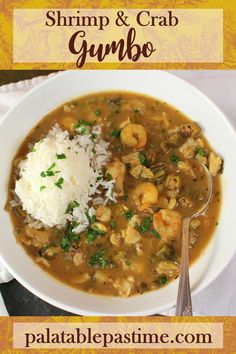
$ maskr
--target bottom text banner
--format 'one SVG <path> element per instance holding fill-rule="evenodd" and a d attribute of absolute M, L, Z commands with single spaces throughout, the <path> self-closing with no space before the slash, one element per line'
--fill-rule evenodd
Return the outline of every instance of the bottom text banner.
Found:
<path fill-rule="evenodd" d="M 13 330 L 14 339 L 13 348 L 43 348 L 47 349 L 60 348 L 93 348 L 97 349 L 106 348 L 163 348 L 223 348 L 223 323 L 196 323 L 192 322 L 182 323 L 124 323 L 120 322 L 110 323 L 90 323 L 86 322 L 82 323 L 62 323 L 14 323 Z"/>
<path fill-rule="evenodd" d="M 64 353 L 105 353 L 114 354 L 118 352 L 119 354 L 146 353 L 150 354 L 155 353 L 160 349 L 162 354 L 167 353 L 172 353 L 179 350 L 183 353 L 198 353 L 206 349 L 206 353 L 234 353 L 236 349 L 236 317 L 166 317 L 162 316 L 138 317 L 88 317 L 76 316 L 54 317 L 29 317 L 25 316 L 13 317 L 0 317 L 0 352 L 3 353 L 17 352 L 19 354 L 28 352 L 39 353 L 59 353 L 62 349 Z"/>

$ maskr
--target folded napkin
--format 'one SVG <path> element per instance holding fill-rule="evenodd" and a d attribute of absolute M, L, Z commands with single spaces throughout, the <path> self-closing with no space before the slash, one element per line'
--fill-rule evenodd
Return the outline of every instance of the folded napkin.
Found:
<path fill-rule="evenodd" d="M 205 289 L 193 297 L 193 307 L 197 314 L 205 316 L 229 316 L 236 315 L 236 288 L 235 284 L 236 274 L 236 255 L 221 275 L 211 284 Z M 236 93 L 236 71 L 173 71 L 174 74 L 183 78 L 199 88 L 209 96 L 225 113 L 236 128 L 236 103 L 234 91 Z M 10 107 L 16 103 L 23 94 L 39 83 L 48 78 L 42 76 L 32 79 L 19 82 L 15 84 L 4 85 L 0 87 L 0 120 Z M 6 269 L 0 263 L 0 283 L 9 281 L 13 278 Z M 0 294 L 0 316 L 8 315 L 3 301 Z M 175 308 L 161 314 L 172 316 L 175 312 Z M 227 92 L 227 95 L 222 95 L 222 92 Z M 57 75 L 58 74 L 52 74 L 48 76 Z"/>

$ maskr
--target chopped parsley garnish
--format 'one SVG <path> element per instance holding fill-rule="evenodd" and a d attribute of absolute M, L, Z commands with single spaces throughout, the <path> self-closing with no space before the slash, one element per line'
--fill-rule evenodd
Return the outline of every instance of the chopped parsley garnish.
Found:
<path fill-rule="evenodd" d="M 173 154 L 172 156 L 171 154 L 170 160 L 172 163 L 177 164 L 180 162 L 180 158 L 177 156 Z"/>
<path fill-rule="evenodd" d="M 164 275 L 163 275 L 158 278 L 158 282 L 161 286 L 162 285 L 166 284 L 168 280 L 166 276 Z"/>
<path fill-rule="evenodd" d="M 60 189 L 62 189 L 62 186 L 64 182 L 64 180 L 61 176 L 55 183 L 56 186 Z"/>
<path fill-rule="evenodd" d="M 139 156 L 140 164 L 148 168 L 150 167 L 150 162 L 145 155 L 146 154 L 144 154 L 141 152 L 139 152 Z"/>
<path fill-rule="evenodd" d="M 89 129 L 85 126 L 83 127 L 81 127 L 77 130 L 79 131 L 81 135 L 87 135 L 89 133 Z"/>
<path fill-rule="evenodd" d="M 92 126 L 93 122 L 89 122 L 84 120 L 85 119 L 81 119 L 75 126 L 75 130 L 77 130 L 81 135 L 85 135 L 89 133 L 90 129 L 88 129 Z"/>
<path fill-rule="evenodd" d="M 206 155 L 207 155 L 205 150 L 202 148 L 197 148 L 196 150 L 196 154 L 202 157 L 206 157 Z"/>
<path fill-rule="evenodd" d="M 40 174 L 41 177 L 47 177 L 54 176 L 55 174 L 55 172 L 51 170 L 56 166 L 56 165 L 55 161 L 46 171 L 42 171 Z"/>
<path fill-rule="evenodd" d="M 90 266 L 97 267 L 101 266 L 102 269 L 105 269 L 107 264 L 107 261 L 103 258 L 105 257 L 103 257 L 106 252 L 106 250 L 102 250 L 102 251 L 96 253 L 92 256 L 90 257 L 88 265 L 89 264 Z"/>
<path fill-rule="evenodd" d="M 90 140 L 94 142 L 97 137 L 97 135 L 95 134 L 91 134 Z"/>
<path fill-rule="evenodd" d="M 41 186 L 40 187 L 40 192 L 44 190 L 44 189 L 47 187 L 43 185 Z"/>
<path fill-rule="evenodd" d="M 87 242 L 90 244 L 93 243 L 93 242 L 96 238 L 100 236 L 101 237 L 102 237 L 106 234 L 105 233 L 104 231 L 99 229 L 98 227 L 93 226 L 89 228 L 88 229 L 86 235 Z"/>
<path fill-rule="evenodd" d="M 96 219 L 96 216 L 94 215 L 90 216 L 89 213 L 90 212 L 87 212 L 85 213 L 89 223 L 91 224 L 95 223 Z"/>
<path fill-rule="evenodd" d="M 55 172 L 54 172 L 50 170 L 51 171 L 46 171 L 46 176 L 54 176 L 55 174 Z"/>
<path fill-rule="evenodd" d="M 120 129 L 115 129 L 111 132 L 111 136 L 115 138 L 119 138 L 121 131 Z"/>
<path fill-rule="evenodd" d="M 156 238 L 161 239 L 161 237 L 159 233 L 154 229 L 152 229 L 151 232 L 151 234 L 155 236 Z"/>
<path fill-rule="evenodd" d="M 128 195 L 123 195 L 122 198 L 123 200 L 127 201 L 129 197 Z"/>
<path fill-rule="evenodd" d="M 117 225 L 117 222 L 115 220 L 111 220 L 109 223 L 110 226 L 113 230 L 116 229 Z"/>
<path fill-rule="evenodd" d="M 65 252 L 69 252 L 70 246 L 70 241 L 68 237 L 63 237 L 61 240 L 61 247 Z"/>
<path fill-rule="evenodd" d="M 56 165 L 55 161 L 48 169 L 47 171 L 51 171 Z"/>
<path fill-rule="evenodd" d="M 68 222 L 65 228 L 63 237 L 61 239 L 61 244 L 60 242 L 61 247 L 65 252 L 69 252 L 69 250 L 71 246 L 75 248 L 79 247 L 78 246 L 78 242 L 80 239 L 80 238 L 79 234 L 76 233 L 72 230 L 79 224 L 75 221 L 71 221 L 73 222 Z"/>
<path fill-rule="evenodd" d="M 152 217 L 150 216 L 146 216 L 144 219 L 142 224 L 138 226 L 138 230 L 142 233 L 149 231 L 152 224 Z"/>
<path fill-rule="evenodd" d="M 98 109 L 96 109 L 95 112 L 94 112 L 96 116 L 99 116 L 101 113 L 102 112 Z"/>
<path fill-rule="evenodd" d="M 66 155 L 63 153 L 61 154 L 56 154 L 56 158 L 59 160 L 64 159 L 66 159 Z"/>
<path fill-rule="evenodd" d="M 140 107 L 139 109 L 138 107 L 134 109 L 134 113 L 140 113 Z"/>
<path fill-rule="evenodd" d="M 79 203 L 76 201 L 71 201 L 68 205 L 66 210 L 65 213 L 68 214 L 72 212 L 75 207 L 79 207 Z"/>
<path fill-rule="evenodd" d="M 34 146 L 33 146 L 31 150 L 31 152 L 36 152 L 36 150 Z"/>
<path fill-rule="evenodd" d="M 108 181 L 109 181 L 113 179 L 110 173 L 106 173 L 106 175 L 105 176 Z"/>
<path fill-rule="evenodd" d="M 125 217 L 129 220 L 131 220 L 134 214 L 134 212 L 130 210 L 129 210 L 124 213 Z"/>
<path fill-rule="evenodd" d="M 163 244 L 160 249 L 156 254 L 157 259 L 160 260 L 175 260 L 176 256 L 173 248 L 174 247 L 168 244 Z"/>

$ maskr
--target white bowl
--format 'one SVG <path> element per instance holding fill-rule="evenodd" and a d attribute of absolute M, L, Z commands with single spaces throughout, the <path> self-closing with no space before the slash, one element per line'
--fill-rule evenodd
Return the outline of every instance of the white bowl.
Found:
<path fill-rule="evenodd" d="M 168 73 L 160 71 L 92 71 L 67 71 L 47 80 L 32 90 L 12 109 L 8 113 L 0 124 L 0 140 L 1 144 L 0 157 L 1 164 L 0 187 L 1 230 L 0 255 L 4 264 L 16 279 L 32 292 L 44 300 L 58 307 L 76 314 L 89 315 L 148 315 L 155 314 L 168 309 L 175 305 L 178 281 L 174 281 L 160 290 L 150 292 L 128 298 L 108 297 L 93 295 L 76 290 L 57 281 L 39 268 L 16 242 L 9 216 L 3 209 L 6 201 L 9 173 L 12 159 L 22 140 L 33 126 L 52 109 L 65 102 L 79 96 L 95 92 L 115 90 L 138 92 L 161 99 L 174 106 L 202 126 L 208 139 L 214 148 L 225 159 L 223 179 L 223 201 L 219 224 L 214 235 L 201 256 L 191 267 L 190 274 L 192 292 L 196 293 L 205 287 L 221 273 L 232 257 L 235 251 L 235 237 L 234 232 L 236 189 L 236 138 L 234 130 L 221 111 L 204 95 L 194 87 L 182 80 Z M 228 94 L 222 90 L 222 95 Z"/>

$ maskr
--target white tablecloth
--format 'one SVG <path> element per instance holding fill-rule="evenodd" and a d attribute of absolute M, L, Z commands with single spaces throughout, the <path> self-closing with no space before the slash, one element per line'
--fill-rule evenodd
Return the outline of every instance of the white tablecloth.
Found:
<path fill-rule="evenodd" d="M 228 316 L 236 315 L 236 254 L 231 262 L 221 275 L 211 284 L 204 290 L 193 297 L 193 305 L 194 313 L 205 316 Z M 236 129 L 236 71 L 170 71 L 174 74 L 185 79 L 197 87 L 211 98 L 221 109 L 227 116 Z M 33 79 L 0 87 L 0 119 L 9 108 L 17 102 L 19 98 L 33 86 L 45 79 L 45 77 L 39 77 Z M 5 282 L 11 280 L 11 275 L 0 265 L 0 282 Z M 0 315 L 7 315 L 7 312 L 0 294 Z M 171 310 L 164 314 L 173 315 L 175 311 Z"/>

